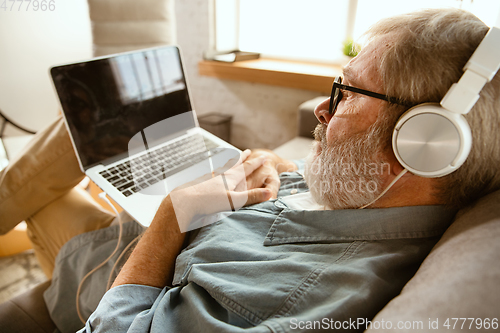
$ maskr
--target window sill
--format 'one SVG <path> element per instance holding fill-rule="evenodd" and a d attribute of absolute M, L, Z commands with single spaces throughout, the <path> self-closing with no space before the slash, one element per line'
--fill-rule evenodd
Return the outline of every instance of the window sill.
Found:
<path fill-rule="evenodd" d="M 271 59 L 258 59 L 231 63 L 203 60 L 198 63 L 198 69 L 200 75 L 215 77 L 223 79 L 227 79 L 266 84 L 286 87 L 316 91 L 327 94 L 330 94 L 333 78 L 341 74 L 341 67 L 336 65 L 321 64 Z"/>

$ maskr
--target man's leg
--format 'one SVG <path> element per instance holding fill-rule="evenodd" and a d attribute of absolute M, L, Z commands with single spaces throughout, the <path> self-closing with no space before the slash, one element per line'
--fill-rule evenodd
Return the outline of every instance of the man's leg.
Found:
<path fill-rule="evenodd" d="M 46 128 L 38 132 L 33 139 L 21 153 L 13 159 L 0 175 L 0 234 L 4 234 L 51 202 L 65 194 L 82 180 L 84 176 L 80 169 L 68 134 L 61 117 Z"/>
<path fill-rule="evenodd" d="M 28 226 L 28 233 L 45 273 L 51 277 L 55 256 L 63 244 L 77 234 L 107 226 L 113 218 L 111 214 L 105 211 L 96 204 L 91 197 L 82 190 L 73 189 L 85 177 L 80 169 L 62 118 L 58 118 L 47 128 L 37 133 L 22 153 L 13 159 L 9 165 L 0 175 L 0 234 L 6 233 L 22 221 L 26 219 Z"/>
<path fill-rule="evenodd" d="M 97 204 L 90 194 L 77 186 L 72 189 L 61 197 L 55 200 L 32 216 L 26 219 L 28 230 L 28 235 L 31 241 L 36 254 L 42 268 L 47 277 L 51 278 L 54 267 L 56 257 L 62 246 L 74 236 L 90 231 L 107 227 L 110 225 L 115 216 L 110 213 Z"/>

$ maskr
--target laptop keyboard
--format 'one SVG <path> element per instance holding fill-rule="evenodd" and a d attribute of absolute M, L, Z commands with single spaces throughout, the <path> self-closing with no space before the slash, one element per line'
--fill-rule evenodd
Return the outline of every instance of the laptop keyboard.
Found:
<path fill-rule="evenodd" d="M 123 194 L 127 197 L 160 181 L 177 172 L 208 158 L 207 151 L 214 148 L 219 147 L 216 143 L 200 135 L 193 135 L 157 149 L 151 150 L 148 153 L 114 166 L 98 173 L 103 177 Z"/>

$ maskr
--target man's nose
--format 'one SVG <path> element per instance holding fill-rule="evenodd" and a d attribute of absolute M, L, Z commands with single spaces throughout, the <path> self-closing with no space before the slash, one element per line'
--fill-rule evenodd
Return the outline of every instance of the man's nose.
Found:
<path fill-rule="evenodd" d="M 333 115 L 329 115 L 329 108 L 330 98 L 328 98 L 316 106 L 314 113 L 319 122 L 323 124 L 328 124 Z"/>

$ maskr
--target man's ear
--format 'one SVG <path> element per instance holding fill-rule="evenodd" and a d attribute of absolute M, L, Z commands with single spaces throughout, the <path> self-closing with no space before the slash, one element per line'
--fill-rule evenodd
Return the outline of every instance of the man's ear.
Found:
<path fill-rule="evenodd" d="M 391 173 L 396 176 L 400 174 L 404 169 L 401 165 L 396 159 L 394 162 L 390 162 L 391 168 Z"/>

